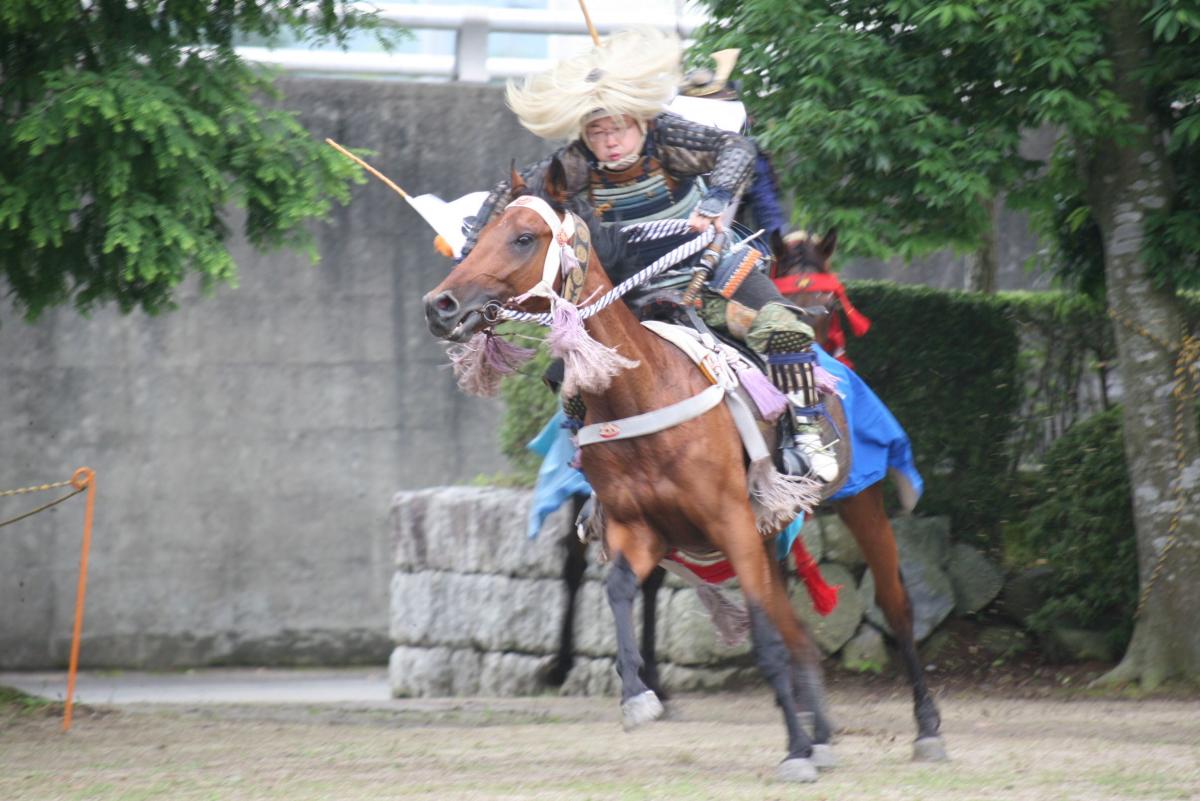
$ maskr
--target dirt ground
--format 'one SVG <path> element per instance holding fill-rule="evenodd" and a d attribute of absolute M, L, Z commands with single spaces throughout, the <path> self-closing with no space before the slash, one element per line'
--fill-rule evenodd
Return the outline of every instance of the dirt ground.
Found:
<path fill-rule="evenodd" d="M 60 732 L 60 707 L 9 700 L 0 704 L 0 799 L 190 800 L 473 799 L 705 799 L 770 801 L 774 799 L 981 801 L 1148 799 L 1200 799 L 1200 694 L 1184 691 L 1138 699 L 1070 689 L 1071 675 L 1007 673 L 986 681 L 944 681 L 937 691 L 950 761 L 939 765 L 910 762 L 914 729 L 907 686 L 896 680 L 830 676 L 831 707 L 839 728 L 834 747 L 841 764 L 812 785 L 782 785 L 770 781 L 774 766 L 783 756 L 784 730 L 766 690 L 675 698 L 670 718 L 627 734 L 620 729 L 616 698 L 570 698 L 397 700 L 386 705 L 247 705 L 216 707 L 127 706 L 121 709 L 78 707 L 72 731 Z"/>

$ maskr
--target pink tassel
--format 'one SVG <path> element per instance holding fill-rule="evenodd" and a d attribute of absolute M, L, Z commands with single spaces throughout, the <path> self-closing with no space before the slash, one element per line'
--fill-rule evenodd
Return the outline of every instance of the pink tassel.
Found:
<path fill-rule="evenodd" d="M 499 336 L 488 335 L 484 347 L 484 358 L 489 366 L 504 375 L 512 374 L 532 359 L 536 352 L 534 348 L 527 348 L 516 345 Z"/>
<path fill-rule="evenodd" d="M 750 622 L 748 608 L 732 600 L 718 589 L 709 584 L 700 584 L 696 589 L 698 597 L 709 614 L 710 618 L 725 646 L 736 647 L 746 640 L 750 630 Z"/>
<path fill-rule="evenodd" d="M 535 351 L 517 346 L 489 333 L 480 333 L 473 336 L 468 342 L 451 346 L 447 351 L 459 388 L 469 394 L 484 397 L 494 396 L 499 390 L 500 382 L 503 377 L 512 373 L 531 358 Z"/>
<path fill-rule="evenodd" d="M 613 377 L 623 370 L 637 366 L 638 362 L 623 357 L 614 349 L 597 342 L 587 333 L 576 306 L 570 302 L 559 300 L 554 303 L 551 327 L 547 339 L 551 354 L 564 360 L 565 376 L 561 392 L 568 397 L 579 392 L 599 393 L 608 388 Z"/>
<path fill-rule="evenodd" d="M 814 381 L 819 392 L 823 394 L 836 394 L 839 382 L 839 378 L 818 364 L 814 366 Z"/>
<path fill-rule="evenodd" d="M 750 463 L 747 473 L 747 477 L 758 530 L 765 534 L 777 531 L 789 524 L 800 510 L 807 515 L 820 503 L 822 484 L 805 476 L 789 476 L 778 472 L 768 456 Z"/>
<path fill-rule="evenodd" d="M 747 366 L 737 371 L 740 383 L 757 407 L 760 417 L 764 420 L 773 422 L 784 412 L 788 409 L 788 402 L 786 397 L 760 370 Z"/>

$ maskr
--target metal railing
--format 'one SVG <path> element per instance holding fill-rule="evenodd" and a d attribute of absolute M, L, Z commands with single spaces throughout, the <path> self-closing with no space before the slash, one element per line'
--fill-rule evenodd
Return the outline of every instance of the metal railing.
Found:
<path fill-rule="evenodd" d="M 413 30 L 450 30 L 456 32 L 455 52 L 451 55 L 326 51 L 302 49 L 270 49 L 262 47 L 238 47 L 238 53 L 246 60 L 275 66 L 291 72 L 436 77 L 466 82 L 486 82 L 495 78 L 520 77 L 547 67 L 550 59 L 488 57 L 488 37 L 492 32 L 585 35 L 589 33 L 581 13 L 540 9 L 518 9 L 477 6 L 440 6 L 382 3 L 363 7 L 376 9 L 385 23 Z M 600 34 L 604 35 L 634 24 L 675 31 L 682 38 L 686 38 L 705 21 L 702 16 L 665 14 L 641 14 L 636 20 L 593 17 L 593 23 Z"/>

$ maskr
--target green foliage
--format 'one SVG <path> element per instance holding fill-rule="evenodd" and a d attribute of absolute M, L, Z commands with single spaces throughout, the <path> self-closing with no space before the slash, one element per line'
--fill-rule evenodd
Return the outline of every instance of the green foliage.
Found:
<path fill-rule="evenodd" d="M 815 230 L 837 225 L 841 243 L 850 254 L 914 256 L 947 246 L 974 250 L 990 223 L 985 204 L 1037 168 L 1019 152 L 1022 125 L 1039 124 L 1024 93 L 1016 91 L 1031 72 L 1049 73 L 1060 85 L 1042 103 L 1072 108 L 1095 87 L 1080 76 L 1083 65 L 1093 63 L 1101 46 L 1097 33 L 1085 23 L 1093 3 L 1077 2 L 1053 12 L 1038 2 L 1006 2 L 989 4 L 906 2 L 828 4 L 814 0 L 708 0 L 715 19 L 698 37 L 699 50 L 741 46 L 748 106 L 761 126 L 758 137 L 775 155 L 784 186 L 796 194 L 796 216 L 802 226 Z M 1056 26 L 1060 37 L 1032 36 L 1039 26 Z M 1095 104 L 1075 111 L 1079 120 L 1095 117 Z"/>
<path fill-rule="evenodd" d="M 1144 122 L 1146 116 L 1122 103 L 1111 85 L 1116 77 L 1109 55 L 1113 3 L 1089 0 L 1047 4 L 1036 0 L 1003 0 L 984 4 L 930 0 L 823 2 L 816 0 L 704 0 L 714 19 L 697 36 L 698 52 L 739 46 L 745 100 L 758 126 L 756 137 L 773 153 L 783 187 L 795 196 L 795 222 L 812 231 L 838 226 L 840 248 L 852 255 L 912 257 L 943 247 L 974 251 L 990 226 L 986 204 L 1003 195 L 1009 203 L 1032 210 L 1044 236 L 1061 246 L 1060 274 L 1084 269 L 1080 282 L 1098 295 L 1104 272 L 1096 269 L 1095 227 L 1077 176 L 1069 186 L 1061 181 L 1067 175 L 1103 176 L 1108 165 L 1092 157 L 1098 142 L 1120 140 Z M 1148 219 L 1147 262 L 1161 286 L 1197 287 L 1200 281 L 1200 12 L 1193 0 L 1144 0 L 1134 5 L 1152 45 L 1142 74 L 1177 177 L 1171 204 Z M 1049 174 L 1021 153 L 1022 132 L 1045 126 L 1062 131 L 1064 143 Z"/>
<path fill-rule="evenodd" d="M 1138 586 L 1136 543 L 1128 477 L 1122 443 L 1121 407 L 1115 407 L 1076 425 L 1048 450 L 1036 487 L 1037 500 L 1026 519 L 1013 529 L 1013 546 L 1029 558 L 1049 565 L 1055 573 L 1047 602 L 1030 620 L 1031 628 L 1044 632 L 1057 623 L 1112 631 L 1115 645 L 1123 649 L 1130 636 Z"/>
<path fill-rule="evenodd" d="M 357 169 L 343 157 L 313 139 L 289 112 L 279 109 L 269 75 L 240 62 L 233 50 L 233 36 L 246 32 L 271 37 L 288 30 L 308 38 L 341 40 L 351 29 L 374 26 L 374 21 L 343 2 L 284 0 L 219 3 L 185 0 L 163 4 L 79 3 L 66 0 L 8 0 L 0 8 L 0 264 L 18 308 L 31 320 L 48 307 L 73 299 L 80 311 L 114 300 L 124 312 L 139 307 L 150 313 L 173 307 L 172 292 L 188 274 L 198 274 L 204 286 L 236 280 L 236 268 L 225 245 L 229 232 L 224 215 L 229 203 L 244 208 L 246 238 L 257 248 L 298 247 L 317 257 L 306 221 L 327 215 L 332 200 L 347 203 L 349 181 L 362 180 Z"/>
<path fill-rule="evenodd" d="M 546 348 L 541 347 L 535 357 L 516 374 L 504 379 L 501 386 L 501 397 L 505 405 L 505 412 L 499 432 L 500 448 L 514 471 L 506 480 L 508 484 L 530 486 L 534 484 L 541 459 L 525 447 L 537 434 L 557 409 L 558 398 L 543 382 L 542 377 L 551 360 Z M 539 341 L 544 337 L 545 329 L 535 324 L 509 324 L 504 332 L 520 338 L 529 337 Z M 525 347 L 530 343 L 517 341 Z"/>

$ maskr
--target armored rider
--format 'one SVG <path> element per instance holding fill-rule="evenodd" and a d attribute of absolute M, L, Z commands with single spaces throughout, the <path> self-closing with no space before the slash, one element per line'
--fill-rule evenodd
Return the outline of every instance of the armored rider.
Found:
<path fill-rule="evenodd" d="M 695 123 L 664 110 L 680 82 L 680 47 L 674 36 L 647 29 L 622 32 L 544 72 L 507 85 L 507 103 L 527 129 L 547 140 L 570 140 L 554 154 L 563 165 L 570 195 L 584 196 L 605 224 L 622 225 L 659 219 L 686 218 L 693 233 L 641 243 L 633 261 L 639 269 L 711 225 L 722 232 L 753 176 L 758 150 L 751 140 L 739 134 Z M 813 379 L 812 329 L 800 319 L 763 271 L 755 266 L 758 250 L 742 247 L 740 254 L 725 259 L 701 294 L 699 314 L 707 325 L 727 332 L 767 358 L 771 378 L 793 403 L 794 441 L 785 447 L 784 460 L 790 472 L 806 473 L 825 483 L 837 476 L 836 458 L 821 442 L 817 421 L 818 397 Z M 508 180 L 494 187 L 474 218 L 467 218 L 464 257 L 472 249 L 481 229 L 513 199 Z M 519 172 L 533 190 L 540 189 L 552 156 Z M 673 269 L 690 272 L 690 263 Z M 614 284 L 629 276 L 615 274 Z"/>

